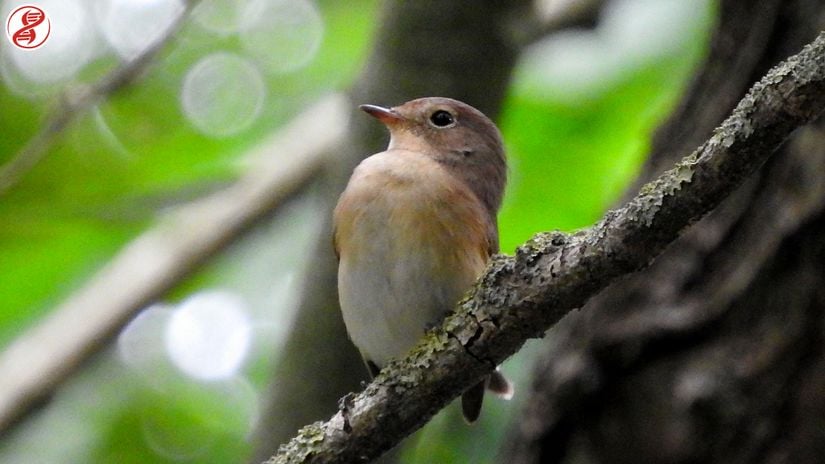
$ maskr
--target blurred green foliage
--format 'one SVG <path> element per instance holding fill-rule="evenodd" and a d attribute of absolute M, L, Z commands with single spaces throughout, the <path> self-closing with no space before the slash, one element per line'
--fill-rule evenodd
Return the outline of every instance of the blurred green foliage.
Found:
<path fill-rule="evenodd" d="M 163 209 L 221 187 L 237 175 L 236 161 L 263 138 L 321 95 L 349 86 L 367 54 L 377 15 L 377 0 L 339 2 L 319 1 L 326 29 L 320 52 L 310 65 L 296 73 L 267 77 L 268 99 L 259 118 L 247 131 L 221 140 L 202 135 L 187 124 L 179 104 L 180 83 L 187 70 L 202 56 L 220 50 L 242 52 L 236 39 L 212 36 L 190 23 L 141 82 L 110 98 L 74 124 L 48 152 L 46 159 L 0 200 L 0 346 L 5 345 L 86 280 L 130 240 L 148 227 Z M 647 151 L 650 134 L 674 104 L 703 51 L 708 19 L 676 53 L 639 64 L 597 94 L 577 101 L 524 84 L 518 71 L 500 122 L 511 160 L 511 181 L 500 221 L 503 252 L 509 252 L 537 231 L 553 229 L 571 230 L 591 224 L 615 201 L 633 177 Z M 21 463 L 44 457 L 51 462 L 128 463 L 165 462 L 227 463 L 246 460 L 251 413 L 229 400 L 219 384 L 199 383 L 171 370 L 165 371 L 162 387 L 135 376 L 106 351 L 58 393 L 57 400 L 33 421 L 0 441 L 0 462 Z M 504 424 L 518 407 L 489 400 L 481 423 L 473 429 L 464 427 L 450 407 L 408 443 L 405 462 L 493 462 Z M 50 106 L 49 99 L 33 100 L 15 95 L 0 84 L 0 163 L 9 160 L 37 131 Z M 246 244 L 230 250 L 181 287 L 187 290 L 239 281 L 259 253 Z M 273 252 L 277 262 L 292 270 L 300 268 L 301 236 L 315 223 L 312 216 L 293 211 L 272 227 L 282 235 L 281 251 Z M 268 357 L 278 341 L 256 342 L 248 373 L 255 388 L 263 388 Z M 84 70 L 83 79 L 94 80 L 116 64 L 104 57 Z M 524 378 L 524 353 L 505 367 L 512 376 Z M 66 425 L 83 422 L 82 433 Z M 311 200 L 295 208 L 313 208 Z"/>
<path fill-rule="evenodd" d="M 376 0 L 363 0 L 358 5 L 327 1 L 321 4 L 326 30 L 318 57 L 298 73 L 267 77 L 268 99 L 253 126 L 236 136 L 220 139 L 210 138 L 196 131 L 182 116 L 179 102 L 180 84 L 187 70 L 202 56 L 219 50 L 243 53 L 237 41 L 208 34 L 196 25 L 189 24 L 148 75 L 137 84 L 115 95 L 75 123 L 34 170 L 0 200 L 0 303 L 0 346 L 46 311 L 91 274 L 131 238 L 148 226 L 161 208 L 192 199 L 233 178 L 237 174 L 234 162 L 245 152 L 319 96 L 347 86 L 361 67 L 374 26 Z M 12 94 L 6 86 L 0 86 L 0 163 L 9 160 L 36 133 L 51 101 L 34 101 Z M 116 64 L 104 58 L 85 79 L 96 79 Z"/>
<path fill-rule="evenodd" d="M 681 93 L 687 77 L 701 51 L 701 42 L 696 42 L 696 49 L 683 50 L 681 56 L 672 56 L 637 68 L 596 98 L 571 102 L 566 99 L 538 96 L 520 89 L 517 82 L 507 103 L 501 127 L 506 137 L 511 157 L 516 159 L 516 181 L 511 183 L 500 220 L 502 251 L 509 253 L 537 231 L 556 229 L 569 231 L 590 225 L 615 202 L 635 175 L 649 147 L 649 138 L 657 125 L 666 116 Z"/>

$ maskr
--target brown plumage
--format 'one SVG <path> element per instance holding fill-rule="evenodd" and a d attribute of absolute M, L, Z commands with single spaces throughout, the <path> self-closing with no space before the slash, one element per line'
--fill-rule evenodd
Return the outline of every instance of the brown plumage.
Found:
<path fill-rule="evenodd" d="M 384 123 L 390 130 L 391 138 L 387 150 L 365 159 L 355 170 L 334 211 L 334 245 L 339 258 L 338 284 L 341 307 L 348 332 L 373 374 L 391 358 L 403 356 L 419 339 L 427 326 L 440 322 L 482 273 L 491 255 L 498 251 L 497 212 L 501 204 L 506 178 L 506 161 L 499 131 L 491 121 L 475 108 L 453 99 L 432 97 L 414 100 L 390 109 L 367 105 L 360 107 Z M 476 420 L 480 411 L 485 385 L 503 396 L 512 395 L 510 384 L 496 371 L 492 380 L 485 379 L 462 395 L 463 413 L 469 422 Z"/>

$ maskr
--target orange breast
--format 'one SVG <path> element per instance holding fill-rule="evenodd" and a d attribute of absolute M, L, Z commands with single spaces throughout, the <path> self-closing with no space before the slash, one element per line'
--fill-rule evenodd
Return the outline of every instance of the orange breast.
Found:
<path fill-rule="evenodd" d="M 492 229 L 483 206 L 469 189 L 455 179 L 436 162 L 417 153 L 394 150 L 369 157 L 356 169 L 334 212 L 334 242 L 340 259 L 338 281 L 341 307 L 350 337 L 365 356 L 381 367 L 387 358 L 401 355 L 420 338 L 426 326 L 437 322 L 452 308 L 484 269 L 489 256 Z"/>
<path fill-rule="evenodd" d="M 460 268 L 471 266 L 477 275 L 482 270 L 489 256 L 491 226 L 485 210 L 473 193 L 436 162 L 416 153 L 398 150 L 372 156 L 358 167 L 335 209 L 334 218 L 336 252 L 357 260 L 360 254 L 383 235 L 389 238 L 392 244 L 387 251 L 385 259 L 403 259 L 411 253 L 429 253 L 434 265 L 434 270 L 455 272 Z"/>

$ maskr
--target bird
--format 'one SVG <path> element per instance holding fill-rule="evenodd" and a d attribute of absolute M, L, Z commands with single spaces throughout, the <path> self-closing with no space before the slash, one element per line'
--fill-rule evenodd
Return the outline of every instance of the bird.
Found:
<path fill-rule="evenodd" d="M 360 352 L 373 378 L 390 359 L 401 357 L 421 339 L 428 328 L 441 322 L 482 274 L 491 256 L 499 251 L 497 214 L 502 202 L 507 176 L 507 163 L 501 135 L 496 125 L 480 111 L 466 103 L 446 97 L 428 97 L 415 99 L 391 108 L 367 104 L 358 107 L 389 128 L 390 140 L 386 150 L 365 158 L 354 170 L 333 211 L 333 244 L 338 260 L 337 281 L 340 307 L 349 337 Z M 462 413 L 468 423 L 476 422 L 480 414 L 485 388 L 508 400 L 513 394 L 512 384 L 497 370 L 462 393 Z"/>

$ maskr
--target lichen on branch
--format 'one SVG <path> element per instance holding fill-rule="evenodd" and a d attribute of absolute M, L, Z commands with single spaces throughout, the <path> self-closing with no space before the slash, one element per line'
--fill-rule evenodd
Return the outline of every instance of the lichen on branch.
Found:
<path fill-rule="evenodd" d="M 440 327 L 435 327 L 405 359 L 392 362 L 362 393 L 348 399 L 347 407 L 325 423 L 317 423 L 305 428 L 268 463 L 337 463 L 368 462 L 424 424 L 436 412 L 521 347 L 527 339 L 541 336 L 546 330 L 619 277 L 644 268 L 687 227 L 712 210 L 768 159 L 796 127 L 812 121 L 825 110 L 825 32 L 798 54 L 775 67 L 752 89 L 710 139 L 671 169 L 641 189 L 638 195 L 621 208 L 607 213 L 596 225 L 573 234 L 554 232 L 537 234 L 512 256 L 496 256 L 477 285 Z"/>

